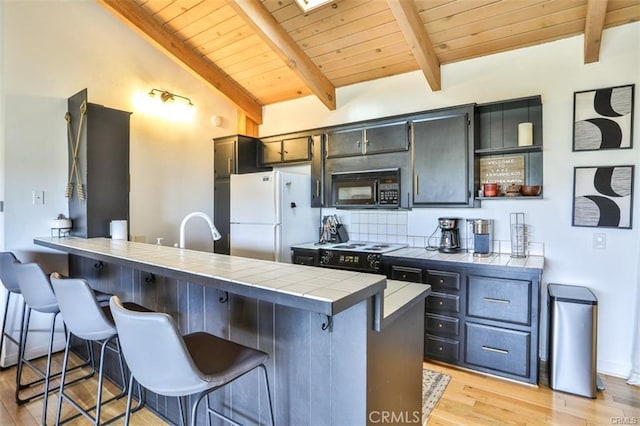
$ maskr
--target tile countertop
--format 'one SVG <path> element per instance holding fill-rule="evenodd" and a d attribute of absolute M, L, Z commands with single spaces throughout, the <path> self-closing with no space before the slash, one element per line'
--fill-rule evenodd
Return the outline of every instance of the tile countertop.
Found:
<path fill-rule="evenodd" d="M 89 258 L 130 266 L 144 271 L 214 286 L 220 290 L 279 304 L 329 315 L 334 315 L 370 297 L 377 295 L 388 286 L 385 276 L 379 275 L 266 261 L 185 249 L 105 238 L 86 239 L 74 237 L 54 238 L 40 237 L 34 239 L 34 244 Z M 385 300 L 389 306 L 388 313 L 383 318 L 401 311 L 402 306 L 412 304 L 425 298 L 430 288 L 424 285 L 408 288 L 394 284 L 385 295 Z M 393 297 L 386 301 L 387 293 Z"/>
<path fill-rule="evenodd" d="M 510 267 L 542 270 L 544 265 L 544 256 L 529 256 L 522 258 L 513 258 L 508 254 L 495 254 L 485 257 L 474 257 L 472 253 L 464 251 L 457 253 L 441 253 L 436 250 L 428 250 L 422 247 L 409 247 L 396 250 L 383 254 L 384 257 L 397 257 L 449 262 L 455 262 L 475 265 L 484 265 L 500 267 Z"/>

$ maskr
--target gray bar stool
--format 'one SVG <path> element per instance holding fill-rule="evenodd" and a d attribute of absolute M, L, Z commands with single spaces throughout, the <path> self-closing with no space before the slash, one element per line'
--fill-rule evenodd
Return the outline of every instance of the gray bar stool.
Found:
<path fill-rule="evenodd" d="M 50 277 L 59 308 L 67 329 L 67 334 L 55 424 L 60 424 L 61 408 L 64 400 L 75 408 L 80 413 L 63 421 L 67 421 L 80 415 L 84 415 L 96 425 L 100 424 L 101 409 L 103 405 L 120 398 L 127 394 L 127 381 L 124 368 L 124 363 L 120 349 L 117 332 L 109 306 L 100 306 L 96 296 L 86 280 L 77 278 L 64 278 L 57 273 L 53 273 Z M 98 373 L 98 380 L 96 402 L 94 406 L 85 409 L 69 395 L 64 392 L 69 355 L 72 335 L 84 340 L 97 343 L 100 347 L 100 363 Z M 107 348 L 117 354 L 122 385 L 120 393 L 102 402 L 105 357 Z M 129 309 L 148 312 L 149 310 L 139 305 L 132 303 L 123 304 Z M 124 412 L 106 421 L 109 423 L 124 416 Z M 95 417 L 89 413 L 95 409 Z"/>
<path fill-rule="evenodd" d="M 190 395 L 194 396 L 191 408 L 191 425 L 195 426 L 198 406 L 202 399 L 206 398 L 207 423 L 210 424 L 210 414 L 235 425 L 239 423 L 210 407 L 208 395 L 212 392 L 233 381 L 258 367 L 263 371 L 268 398 L 271 424 L 274 424 L 273 410 L 266 368 L 264 364 L 270 356 L 266 353 L 204 332 L 198 332 L 182 336 L 173 318 L 167 314 L 157 312 L 147 313 L 135 312 L 125 308 L 117 296 L 112 296 L 110 305 L 126 362 L 131 372 L 125 425 L 129 424 L 130 410 L 132 394 L 131 390 L 134 379 L 145 388 L 163 396 L 178 397 L 181 419 L 181 424 L 185 425 L 185 414 L 183 408 L 182 398 Z"/>
<path fill-rule="evenodd" d="M 22 404 L 43 396 L 42 424 L 46 424 L 47 400 L 50 392 L 55 391 L 57 387 L 50 389 L 50 380 L 61 373 L 51 374 L 51 362 L 55 330 L 55 322 L 60 312 L 59 307 L 48 277 L 38 263 L 14 263 L 13 267 L 15 276 L 26 305 L 26 310 L 22 327 L 21 340 L 19 347 L 15 394 L 16 402 Z M 46 367 L 44 371 L 27 359 L 25 354 L 26 350 L 31 314 L 33 310 L 45 314 L 51 314 L 50 333 Z M 22 374 L 24 365 L 28 366 L 41 377 L 29 383 L 22 383 Z M 44 382 L 44 386 L 42 391 L 25 398 L 20 397 L 21 391 Z M 92 353 L 88 345 L 89 358 L 82 364 L 73 368 L 76 369 L 91 365 Z M 90 377 L 95 373 L 93 368 L 88 374 L 74 379 L 74 382 Z"/>
<path fill-rule="evenodd" d="M 2 329 L 0 336 L 0 351 L 2 350 L 5 339 L 15 344 L 19 350 L 22 337 L 22 324 L 25 312 L 25 306 L 22 298 L 18 297 L 22 311 L 19 324 L 19 330 L 18 341 L 7 330 L 7 325 L 8 313 L 12 297 L 20 296 L 20 289 L 12 266 L 19 261 L 12 252 L 0 252 L 0 279 L 5 287 L 6 291 L 5 298 L 6 298 L 3 318 Z M 1 367 L 0 369 L 4 369 L 8 367 Z"/>

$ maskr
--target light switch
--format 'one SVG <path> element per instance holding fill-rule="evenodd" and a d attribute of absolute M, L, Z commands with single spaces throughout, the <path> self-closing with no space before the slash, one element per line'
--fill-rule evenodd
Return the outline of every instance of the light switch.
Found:
<path fill-rule="evenodd" d="M 33 203 L 34 205 L 39 204 L 44 204 L 44 191 L 40 190 L 34 190 L 33 193 Z"/>
<path fill-rule="evenodd" d="M 593 236 L 593 248 L 596 249 L 606 249 L 606 234 L 602 233 L 594 233 Z"/>

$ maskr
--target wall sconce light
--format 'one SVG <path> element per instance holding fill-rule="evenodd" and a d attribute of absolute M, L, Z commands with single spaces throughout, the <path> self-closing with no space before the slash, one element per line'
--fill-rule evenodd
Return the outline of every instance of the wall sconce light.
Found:
<path fill-rule="evenodd" d="M 163 90 L 156 89 L 154 88 L 149 92 L 149 96 L 153 98 L 159 93 L 160 98 L 163 103 L 172 102 L 176 100 L 176 98 L 180 99 L 186 102 L 188 106 L 192 107 L 194 106 L 192 102 L 189 98 Z"/>
<path fill-rule="evenodd" d="M 135 95 L 134 102 L 135 108 L 141 112 L 153 115 L 170 121 L 185 122 L 193 122 L 195 115 L 195 106 L 189 98 L 164 90 L 154 88 L 147 93 L 139 92 Z"/>

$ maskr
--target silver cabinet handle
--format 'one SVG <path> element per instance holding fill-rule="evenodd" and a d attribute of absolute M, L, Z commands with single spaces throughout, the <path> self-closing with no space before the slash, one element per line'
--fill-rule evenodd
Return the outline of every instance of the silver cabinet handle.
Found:
<path fill-rule="evenodd" d="M 483 350 L 501 354 L 506 355 L 510 354 L 508 350 L 499 349 L 483 345 L 482 348 Z"/>
<path fill-rule="evenodd" d="M 505 304 L 510 304 L 510 300 L 500 299 L 485 297 L 482 299 L 487 302 Z"/>
<path fill-rule="evenodd" d="M 228 156 L 227 167 L 228 174 L 232 174 L 232 158 Z"/>
<path fill-rule="evenodd" d="M 417 195 L 419 195 L 419 177 L 420 176 L 416 175 L 414 177 L 414 193 Z"/>
<path fill-rule="evenodd" d="M 320 197 L 320 180 L 316 180 L 316 197 Z"/>

